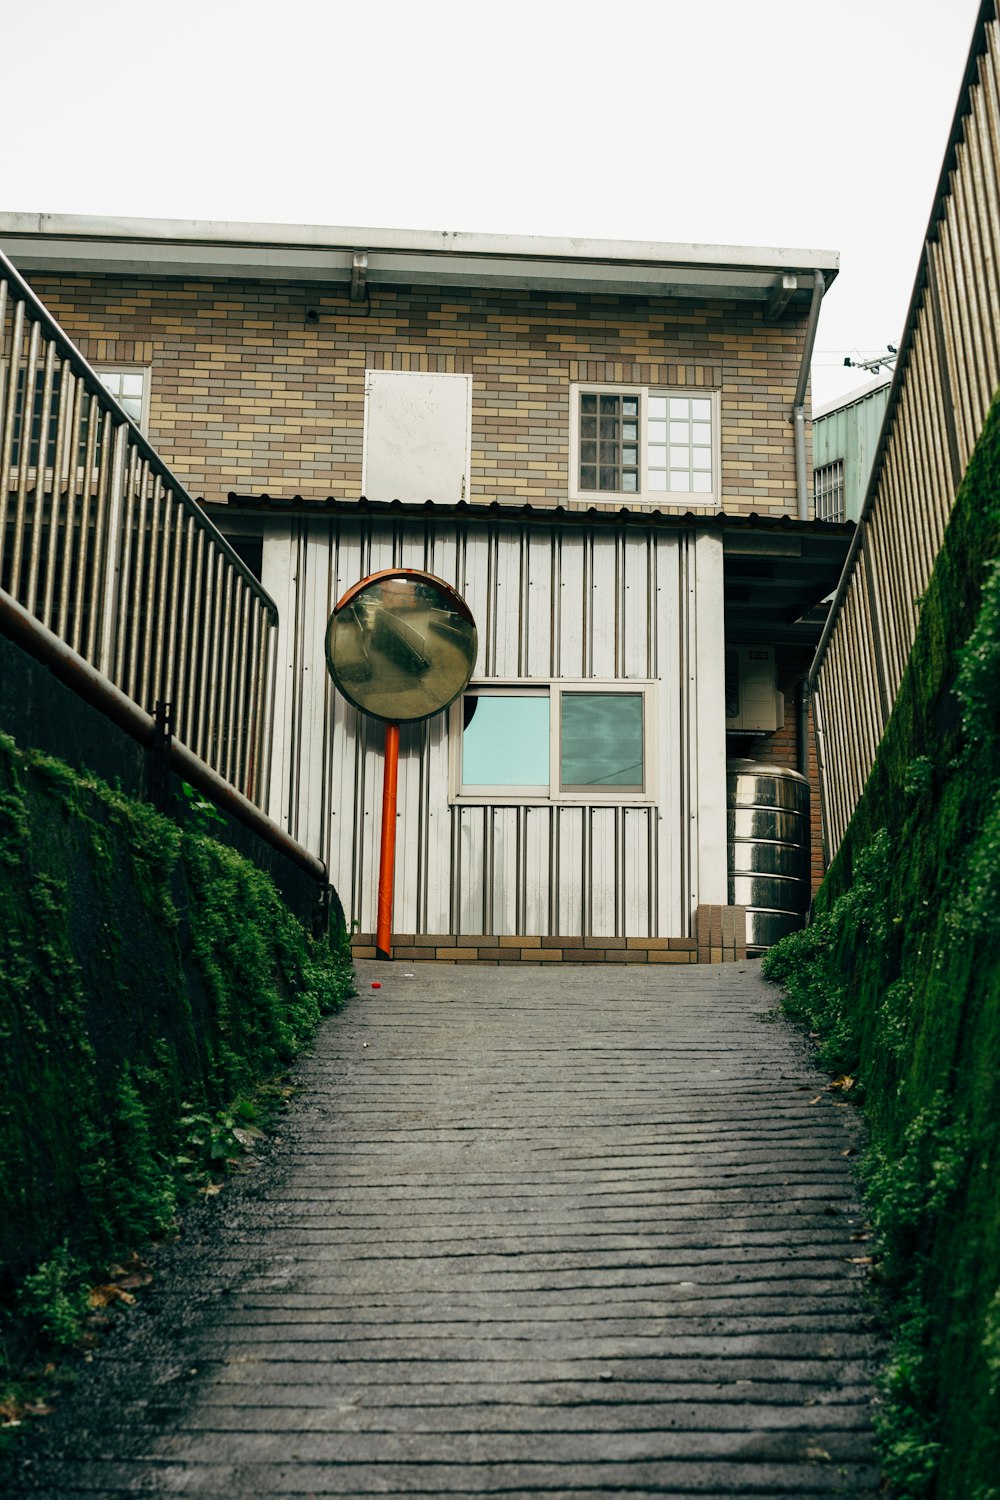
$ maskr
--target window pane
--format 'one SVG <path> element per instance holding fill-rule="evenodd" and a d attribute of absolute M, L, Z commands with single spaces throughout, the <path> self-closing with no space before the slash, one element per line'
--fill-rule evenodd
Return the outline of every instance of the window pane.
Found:
<path fill-rule="evenodd" d="M 687 398 L 670 398 L 669 405 L 671 418 L 682 418 L 687 419 L 690 414 L 690 404 Z"/>
<path fill-rule="evenodd" d="M 634 471 L 624 471 L 622 478 L 622 491 L 628 493 L 638 493 L 637 473 Z"/>
<path fill-rule="evenodd" d="M 697 470 L 711 470 L 711 449 L 707 448 L 696 448 L 692 450 L 692 467 Z"/>
<path fill-rule="evenodd" d="M 596 413 L 597 409 L 597 398 L 596 394 L 583 394 L 581 397 L 581 411 L 584 413 Z"/>
<path fill-rule="evenodd" d="M 661 471 L 651 470 L 648 476 L 648 487 L 650 491 L 665 491 L 667 488 L 667 477 L 665 472 Z"/>
<path fill-rule="evenodd" d="M 711 475 L 706 473 L 695 473 L 693 476 L 693 483 L 692 487 L 695 492 L 703 492 L 707 493 L 711 492 Z"/>
<path fill-rule="evenodd" d="M 618 786 L 642 791 L 643 787 L 643 698 L 641 693 L 606 693 L 562 692 L 561 697 L 561 785 L 563 789 Z"/>
<path fill-rule="evenodd" d="M 597 434 L 597 416 L 581 417 L 581 438 L 596 438 Z"/>
<path fill-rule="evenodd" d="M 671 471 L 670 476 L 670 490 L 676 492 L 689 492 L 690 488 L 690 480 L 689 471 L 685 469 L 680 471 Z"/>
<path fill-rule="evenodd" d="M 694 399 L 691 403 L 692 416 L 694 420 L 701 421 L 710 421 L 711 415 L 711 402 L 706 399 Z"/>
<path fill-rule="evenodd" d="M 676 467 L 686 465 L 689 461 L 689 451 L 686 447 L 674 446 L 670 448 L 670 463 Z"/>
<path fill-rule="evenodd" d="M 624 397 L 622 403 L 622 410 L 624 415 L 628 417 L 638 417 L 639 401 L 638 397 Z"/>
<path fill-rule="evenodd" d="M 671 441 L 686 443 L 689 439 L 690 435 L 689 426 L 688 422 L 673 421 L 669 424 Z"/>
<path fill-rule="evenodd" d="M 650 396 L 648 403 L 648 411 L 650 419 L 664 420 L 667 415 L 667 401 L 665 397 L 658 397 Z"/>
<path fill-rule="evenodd" d="M 662 421 L 650 421 L 647 428 L 649 441 L 655 443 L 665 443 L 667 438 L 667 423 Z"/>
<path fill-rule="evenodd" d="M 692 426 L 692 441 L 701 444 L 711 444 L 711 428 L 710 424 L 697 422 Z"/>
<path fill-rule="evenodd" d="M 550 775 L 549 756 L 549 700 L 547 694 L 539 692 L 525 695 L 475 695 L 475 710 L 463 733 L 462 748 L 462 784 L 467 791 L 476 787 L 537 787 L 548 793 Z"/>

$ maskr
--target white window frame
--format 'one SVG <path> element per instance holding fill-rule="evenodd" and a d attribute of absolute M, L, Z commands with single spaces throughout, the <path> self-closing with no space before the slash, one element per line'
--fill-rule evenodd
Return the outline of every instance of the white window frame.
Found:
<path fill-rule="evenodd" d="M 580 383 L 570 385 L 569 499 L 591 504 L 608 503 L 631 506 L 716 506 L 721 504 L 721 448 L 719 391 L 705 388 Z M 712 488 L 708 491 L 650 490 L 648 480 L 648 445 L 649 397 L 697 399 L 710 401 L 711 407 Z M 640 479 L 638 492 L 581 489 L 579 483 L 580 461 L 580 397 L 585 394 L 626 396 L 633 395 L 640 398 Z"/>
<path fill-rule="evenodd" d="M 656 800 L 656 744 L 655 681 L 651 679 L 490 679 L 472 683 L 449 709 L 449 803 L 464 805 L 523 805 L 542 806 L 565 805 L 653 805 Z M 544 696 L 550 702 L 549 729 L 549 785 L 547 790 L 513 786 L 481 787 L 465 792 L 462 785 L 462 742 L 464 730 L 464 703 L 467 696 L 520 697 L 531 695 Z M 560 696 L 565 692 L 641 694 L 643 701 L 643 787 L 639 790 L 596 786 L 565 790 L 560 787 L 561 751 L 561 727 Z"/>

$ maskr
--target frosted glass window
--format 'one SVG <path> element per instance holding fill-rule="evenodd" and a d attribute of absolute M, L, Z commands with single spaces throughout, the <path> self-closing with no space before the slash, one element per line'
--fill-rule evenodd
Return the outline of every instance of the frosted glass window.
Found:
<path fill-rule="evenodd" d="M 638 693 L 593 693 L 572 691 L 561 693 L 561 736 L 560 740 L 561 786 L 563 790 L 589 787 L 618 787 L 641 792 L 643 785 L 643 696 Z"/>
<path fill-rule="evenodd" d="M 547 793 L 550 776 L 550 703 L 546 693 L 522 695 L 477 695 L 466 699 L 466 708 L 472 714 L 464 730 L 462 743 L 463 785 L 468 791 L 478 787 L 503 787 L 538 788 Z"/>

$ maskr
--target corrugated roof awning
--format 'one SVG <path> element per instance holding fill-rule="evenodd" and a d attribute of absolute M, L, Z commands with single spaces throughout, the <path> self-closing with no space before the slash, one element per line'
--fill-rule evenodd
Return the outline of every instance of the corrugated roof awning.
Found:
<path fill-rule="evenodd" d="M 791 516 L 776 517 L 621 508 L 609 510 L 467 502 L 454 503 L 348 500 L 332 496 L 323 499 L 230 493 L 228 505 L 217 504 L 206 507 L 222 531 L 238 517 L 285 518 L 304 516 L 357 518 L 362 516 L 414 526 L 439 521 L 470 525 L 483 524 L 528 525 L 598 529 L 706 529 L 720 531 L 723 540 L 726 635 L 732 641 L 770 641 L 816 645 L 826 613 L 823 602 L 836 588 L 855 528 L 852 522 L 801 521 Z"/>

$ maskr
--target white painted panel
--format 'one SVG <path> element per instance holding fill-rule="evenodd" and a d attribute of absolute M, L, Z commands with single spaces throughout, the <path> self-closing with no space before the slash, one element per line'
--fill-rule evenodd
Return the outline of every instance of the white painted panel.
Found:
<path fill-rule="evenodd" d="M 658 907 L 656 914 L 656 936 L 686 936 L 688 917 L 681 904 L 681 863 L 688 831 L 682 823 L 682 774 L 680 704 L 681 649 L 679 631 L 679 537 L 658 532 L 654 544 L 654 653 L 649 667 L 659 681 L 655 695 L 656 713 L 657 803 L 656 860 Z"/>
<path fill-rule="evenodd" d="M 421 502 L 431 499 L 441 503 L 457 503 L 465 498 L 469 461 L 471 377 L 465 375 L 368 370 L 366 374 L 366 392 L 362 491 L 370 499 Z"/>
<path fill-rule="evenodd" d="M 479 641 L 479 653 L 474 676 L 480 678 L 490 675 L 490 640 L 492 633 L 492 614 L 488 589 L 490 541 L 488 527 L 471 525 L 464 533 L 464 555 L 461 581 L 458 587 L 476 622 Z"/>
<path fill-rule="evenodd" d="M 528 528 L 526 550 L 528 574 L 525 656 L 526 676 L 547 679 L 552 675 L 553 643 L 552 594 L 552 533 Z"/>
<path fill-rule="evenodd" d="M 550 857 L 552 821 L 555 815 L 553 809 L 528 807 L 524 811 L 524 898 L 523 931 L 530 935 L 547 935 L 550 930 L 550 907 L 551 873 Z"/>
<path fill-rule="evenodd" d="M 558 676 L 565 678 L 580 678 L 585 676 L 584 643 L 584 576 L 583 533 L 566 529 L 561 533 L 560 566 L 558 611 L 559 615 Z"/>
<path fill-rule="evenodd" d="M 513 807 L 497 807 L 490 810 L 492 841 L 492 920 L 488 931 L 498 935 L 512 935 L 516 930 L 517 896 L 519 872 L 518 865 L 518 809 Z"/>
<path fill-rule="evenodd" d="M 439 714 L 430 721 L 427 732 L 425 783 L 427 814 L 426 835 L 426 887 L 423 898 L 423 912 L 416 930 L 434 933 L 448 933 L 450 920 L 451 860 L 451 821 L 448 809 L 448 714 Z"/>
<path fill-rule="evenodd" d="M 616 919 L 616 903 L 618 880 L 618 864 L 616 842 L 616 828 L 617 808 L 594 807 L 587 810 L 590 834 L 590 845 L 586 871 L 590 884 L 590 933 L 595 936 L 618 936 L 618 925 Z"/>
<path fill-rule="evenodd" d="M 295 626 L 295 546 L 290 530 L 268 532 L 263 540 L 262 584 L 278 606 L 279 618 L 271 649 L 276 653 L 274 680 L 275 689 L 268 814 L 286 830 L 289 826 L 289 783 L 291 746 L 288 730 L 294 699 L 293 665 Z"/>
<path fill-rule="evenodd" d="M 584 821 L 588 814 L 586 808 L 563 808 L 557 810 L 558 832 L 558 894 L 559 934 L 572 936 L 581 935 L 584 930 L 583 891 L 583 841 Z"/>
<path fill-rule="evenodd" d="M 399 565 L 395 551 L 396 531 L 392 525 L 382 522 L 372 522 L 368 538 L 368 545 L 361 549 L 360 560 L 363 566 L 363 571 L 355 582 L 370 574 Z"/>
<path fill-rule="evenodd" d="M 393 929 L 398 932 L 413 933 L 419 929 L 418 914 L 418 896 L 423 858 L 421 765 L 424 732 L 422 724 L 403 724 L 400 729 L 400 743 L 397 788 L 397 807 Z"/>
<path fill-rule="evenodd" d="M 462 591 L 459 584 L 458 561 L 459 554 L 457 530 L 452 526 L 443 525 L 429 528 L 430 533 L 427 557 L 429 571 L 453 587 L 461 594 Z"/>
<path fill-rule="evenodd" d="M 494 566 L 494 598 L 495 644 L 493 674 L 499 677 L 519 677 L 519 646 L 521 583 L 520 544 L 520 532 L 512 528 L 498 528 L 496 532 L 496 554 Z"/>
<path fill-rule="evenodd" d="M 616 643 L 620 614 L 616 572 L 616 538 L 611 530 L 594 535 L 592 539 L 590 588 L 587 602 L 589 610 L 588 626 L 590 665 L 590 674 L 596 678 L 613 679 L 616 674 Z"/>
<path fill-rule="evenodd" d="M 484 896 L 485 892 L 484 827 L 489 810 L 477 807 L 463 807 L 452 811 L 457 814 L 459 826 L 459 868 L 457 872 L 457 886 L 460 932 L 464 934 L 478 934 L 484 931 Z"/>
<path fill-rule="evenodd" d="M 625 536 L 622 548 L 624 563 L 624 593 L 622 607 L 623 661 L 625 677 L 646 678 L 652 675 L 651 664 L 651 645 L 649 625 L 649 600 L 651 543 L 647 536 L 628 531 Z"/>
<path fill-rule="evenodd" d="M 383 783 L 383 747 L 381 726 L 359 713 L 356 720 L 360 747 L 359 775 L 356 785 L 355 812 L 357 835 L 354 881 L 353 907 L 362 931 L 374 932 L 376 923 L 382 787 Z"/>
<path fill-rule="evenodd" d="M 654 825 L 657 813 L 655 808 L 624 808 L 622 815 L 624 830 L 623 872 L 624 880 L 624 936 L 637 937 L 651 935 L 652 895 L 650 888 L 650 829 Z"/>
<path fill-rule="evenodd" d="M 696 644 L 697 680 L 696 684 L 693 765 L 696 781 L 697 839 L 697 888 L 692 903 L 726 904 L 728 899 L 726 809 L 725 695 L 724 684 L 723 558 L 722 536 L 715 532 L 699 531 L 694 534 L 695 619 L 692 634 Z"/>
<path fill-rule="evenodd" d="M 333 689 L 325 663 L 325 633 L 330 611 L 330 544 L 328 524 L 306 522 L 299 571 L 300 658 L 299 662 L 301 705 L 299 752 L 299 780 L 296 836 L 311 850 L 318 851 L 328 843 L 328 821 L 325 792 L 325 764 L 328 745 L 328 716 Z"/>

